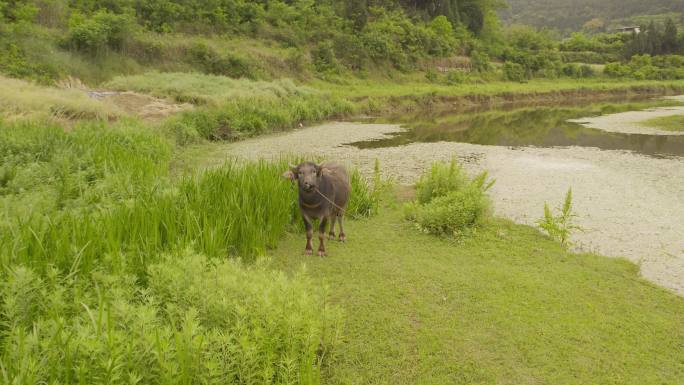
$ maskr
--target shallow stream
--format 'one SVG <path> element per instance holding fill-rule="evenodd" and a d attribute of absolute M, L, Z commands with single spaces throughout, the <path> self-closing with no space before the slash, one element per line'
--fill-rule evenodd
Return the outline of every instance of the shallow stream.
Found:
<path fill-rule="evenodd" d="M 372 123 L 390 123 L 402 125 L 406 130 L 394 133 L 385 138 L 350 143 L 358 148 L 367 149 L 391 147 L 414 143 L 453 142 L 514 147 L 564 147 L 571 146 L 592 147 L 607 150 L 626 150 L 653 156 L 684 156 L 684 136 L 615 133 L 587 127 L 577 122 L 571 122 L 567 120 L 651 108 L 684 104 L 680 102 L 652 99 L 604 102 L 600 103 L 532 105 L 520 106 L 504 106 L 455 111 L 441 111 L 411 115 L 397 115 L 372 119 Z"/>

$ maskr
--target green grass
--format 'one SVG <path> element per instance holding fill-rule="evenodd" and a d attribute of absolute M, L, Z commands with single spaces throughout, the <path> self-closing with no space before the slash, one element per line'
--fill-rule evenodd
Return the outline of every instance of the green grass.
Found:
<path fill-rule="evenodd" d="M 319 95 L 319 91 L 303 86 L 298 86 L 288 79 L 284 79 L 272 81 L 257 81 L 246 79 L 235 79 L 224 76 L 195 73 L 169 73 L 151 72 L 145 74 L 129 76 L 119 76 L 106 83 L 105 87 L 122 91 L 131 90 L 150 94 L 159 97 L 170 97 L 181 102 L 190 102 L 196 104 L 205 104 L 220 105 L 235 99 L 276 99 L 308 95 Z"/>
<path fill-rule="evenodd" d="M 660 117 L 648 120 L 642 123 L 642 125 L 653 128 L 669 131 L 684 131 L 684 115 L 674 115 L 672 116 Z"/>
<path fill-rule="evenodd" d="M 385 208 L 381 215 L 367 220 L 348 223 L 348 243 L 329 245 L 327 258 L 303 257 L 304 237 L 300 234 L 288 234 L 273 253 L 274 267 L 296 272 L 304 263 L 311 278 L 329 285 L 332 304 L 339 305 L 347 315 L 342 345 L 338 347 L 336 360 L 324 373 L 324 383 L 332 384 L 676 384 L 684 377 L 684 318 L 684 300 L 638 278 L 638 267 L 628 262 L 589 254 L 571 254 L 532 228 L 497 219 L 460 243 L 422 234 L 401 219 L 401 212 L 396 208 Z"/>
<path fill-rule="evenodd" d="M 467 83 L 456 85 L 430 83 L 411 77 L 407 77 L 396 80 L 362 79 L 349 78 L 341 79 L 337 82 L 314 81 L 309 84 L 313 87 L 327 90 L 336 96 L 352 99 L 367 104 L 371 107 L 382 107 L 384 103 L 397 104 L 407 99 L 414 105 L 428 105 L 437 103 L 443 99 L 447 102 L 452 102 L 456 99 L 471 103 L 494 100 L 515 101 L 521 99 L 534 99 L 567 98 L 563 93 L 573 93 L 589 97 L 600 97 L 602 93 L 624 92 L 629 93 L 649 93 L 676 92 L 684 89 L 684 81 L 649 81 L 597 79 L 535 79 L 525 83 L 497 81 Z"/>
<path fill-rule="evenodd" d="M 61 120 L 93 119 L 104 120 L 109 120 L 125 116 L 125 112 L 107 100 L 101 101 L 89 98 L 84 91 L 41 86 L 22 80 L 6 78 L 0 75 L 0 118 L 7 120 L 42 120 L 47 118 Z"/>

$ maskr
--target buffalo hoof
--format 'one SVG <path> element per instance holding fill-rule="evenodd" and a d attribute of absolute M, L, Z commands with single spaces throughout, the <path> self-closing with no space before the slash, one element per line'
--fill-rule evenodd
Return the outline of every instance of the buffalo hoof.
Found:
<path fill-rule="evenodd" d="M 329 235 L 328 239 L 330 240 L 334 240 L 335 238 L 335 234 L 333 233 L 329 233 Z"/>
<path fill-rule="evenodd" d="M 345 242 L 346 240 L 346 236 L 342 234 L 339 237 L 339 241 L 341 242 Z"/>
<path fill-rule="evenodd" d="M 304 253 L 306 254 L 304 255 L 311 255 L 313 254 L 313 250 L 311 249 L 305 249 Z"/>
<path fill-rule="evenodd" d="M 320 257 L 324 257 L 326 255 L 325 251 L 319 250 L 317 254 Z"/>

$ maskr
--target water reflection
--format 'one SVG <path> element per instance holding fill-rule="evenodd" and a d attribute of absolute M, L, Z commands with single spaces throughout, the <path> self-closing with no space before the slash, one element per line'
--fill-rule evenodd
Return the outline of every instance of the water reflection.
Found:
<path fill-rule="evenodd" d="M 670 136 L 612 133 L 585 127 L 577 123 L 571 123 L 566 120 L 576 118 L 628 111 L 660 106 L 675 105 L 675 102 L 657 100 L 651 101 L 573 105 L 553 105 L 529 107 L 499 107 L 482 111 L 442 111 L 429 114 L 400 115 L 374 119 L 375 122 L 398 123 L 409 129 L 385 139 L 351 143 L 360 148 L 370 148 L 391 147 L 416 142 L 431 142 L 446 141 L 517 147 L 526 146 L 548 147 L 565 146 L 581 146 L 612 150 L 628 150 L 656 156 L 684 156 L 684 136 Z"/>

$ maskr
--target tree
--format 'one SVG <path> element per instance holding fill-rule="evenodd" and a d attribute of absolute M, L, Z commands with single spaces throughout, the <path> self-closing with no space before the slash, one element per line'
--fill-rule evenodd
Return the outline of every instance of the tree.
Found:
<path fill-rule="evenodd" d="M 662 38 L 662 50 L 664 54 L 672 54 L 677 52 L 678 48 L 678 29 L 674 22 L 671 18 L 668 18 L 665 23 L 665 27 L 664 32 Z"/>
<path fill-rule="evenodd" d="M 605 31 L 605 20 L 601 18 L 593 18 L 585 23 L 582 27 L 582 29 L 588 32 L 595 32 L 593 33 Z"/>

